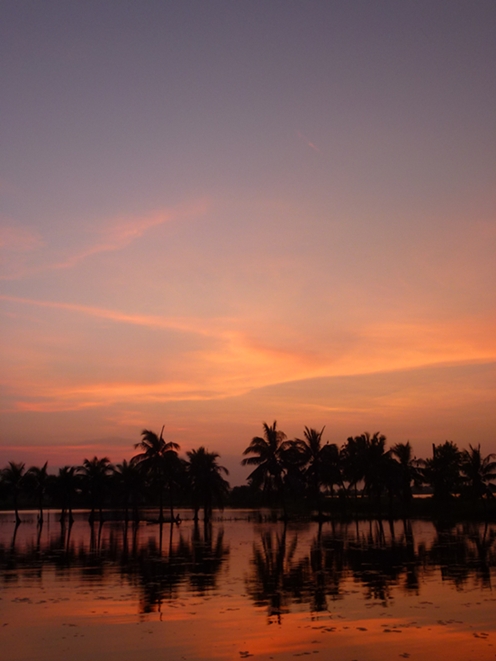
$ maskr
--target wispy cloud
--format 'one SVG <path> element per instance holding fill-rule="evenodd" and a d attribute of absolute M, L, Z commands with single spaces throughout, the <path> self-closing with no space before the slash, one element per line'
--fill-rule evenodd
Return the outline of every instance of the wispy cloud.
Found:
<path fill-rule="evenodd" d="M 37 234 L 25 228 L 8 224 L 0 225 L 0 248 L 2 251 L 23 252 L 29 252 L 38 248 L 44 243 Z"/>
<path fill-rule="evenodd" d="M 305 142 L 308 147 L 315 151 L 320 153 L 321 150 L 311 141 L 299 131 L 298 130 L 297 134 L 300 139 Z"/>
<path fill-rule="evenodd" d="M 100 253 L 118 251 L 124 249 L 134 241 L 140 238 L 150 229 L 170 221 L 173 217 L 173 213 L 164 211 L 152 214 L 149 216 L 141 218 L 134 218 L 118 220 L 98 230 L 99 241 L 81 251 L 71 255 L 62 261 L 52 264 L 50 268 L 55 269 L 71 268 L 80 262 L 92 256 Z"/>
<path fill-rule="evenodd" d="M 155 211 L 145 215 L 113 217 L 95 224 L 85 224 L 82 232 L 76 229 L 66 240 L 70 246 L 56 247 L 53 243 L 23 229 L 9 226 L 0 228 L 0 250 L 19 253 L 37 250 L 36 260 L 30 263 L 11 260 L 6 266 L 0 279 L 9 280 L 32 276 L 46 271 L 72 268 L 87 259 L 99 254 L 123 250 L 155 228 L 169 222 L 202 216 L 206 213 L 210 201 L 205 198 L 187 204 L 183 204 L 173 208 Z M 87 244 L 82 248 L 72 249 L 70 243 Z"/>
<path fill-rule="evenodd" d="M 123 249 L 146 234 L 151 229 L 171 221 L 205 214 L 209 202 L 204 199 L 191 204 L 181 206 L 168 210 L 163 210 L 139 217 L 128 217 L 112 219 L 96 229 L 96 233 L 99 237 L 96 243 L 79 252 L 72 255 L 63 261 L 51 266 L 55 269 L 71 267 L 85 259 L 99 253 L 118 251 Z"/>
<path fill-rule="evenodd" d="M 158 329 L 169 329 L 204 335 L 216 334 L 212 327 L 219 327 L 226 321 L 214 320 L 209 323 L 202 319 L 170 317 L 165 317 L 154 315 L 133 314 L 110 309 L 71 303 L 31 299 L 6 295 L 0 295 L 0 300 L 43 308 L 48 308 L 80 313 L 88 316 L 105 319 L 115 322 L 148 327 Z"/>
<path fill-rule="evenodd" d="M 0 224 L 0 246 L 1 268 L 0 279 L 13 279 L 21 276 L 25 271 L 32 254 L 40 250 L 44 245 L 42 238 L 36 233 L 29 229 L 12 222 L 3 220 Z"/>
<path fill-rule="evenodd" d="M 120 377 L 110 380 L 101 377 L 101 371 L 96 369 L 100 362 L 101 354 L 84 353 L 84 366 L 72 349 L 68 357 L 72 370 L 55 380 L 45 376 L 42 382 L 24 372 L 13 373 L 5 385 L 9 394 L 9 410 L 49 412 L 108 407 L 121 403 L 137 406 L 168 402 L 209 401 L 241 396 L 263 387 L 324 377 L 357 376 L 409 370 L 424 366 L 479 363 L 496 361 L 496 322 L 495 318 L 456 320 L 449 323 L 381 323 L 350 329 L 348 342 L 343 342 L 333 348 L 332 339 L 301 343 L 299 338 L 281 339 L 275 326 L 272 337 L 267 338 L 263 331 L 260 336 L 249 319 L 176 317 L 137 314 L 70 303 L 32 300 L 2 295 L 0 299 L 14 304 L 27 305 L 108 320 L 116 324 L 135 325 L 155 330 L 169 330 L 201 336 L 205 339 L 191 344 L 186 337 L 175 341 L 173 351 L 164 341 L 160 362 L 167 365 L 167 378 L 145 349 L 128 362 Z M 88 367 L 93 364 L 99 377 L 88 378 Z M 57 361 L 63 361 L 64 347 L 57 348 Z M 144 378 L 143 365 L 149 365 Z"/>

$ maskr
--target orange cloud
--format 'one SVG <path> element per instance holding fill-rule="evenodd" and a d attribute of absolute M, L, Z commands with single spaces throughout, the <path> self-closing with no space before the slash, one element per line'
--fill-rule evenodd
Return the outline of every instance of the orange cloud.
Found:
<path fill-rule="evenodd" d="M 209 335 L 213 333 L 206 328 L 208 321 L 182 318 L 169 318 L 152 315 L 131 314 L 109 309 L 70 303 L 50 301 L 45 301 L 5 295 L 0 295 L 0 300 L 40 307 L 57 309 L 80 313 L 94 317 L 106 319 L 118 323 L 122 323 L 142 326 L 159 329 L 170 329 L 193 333 L 197 333 L 203 335 Z M 213 321 L 213 325 L 220 325 L 220 322 Z"/>
<path fill-rule="evenodd" d="M 355 346 L 348 356 L 344 356 L 336 361 L 336 374 L 363 374 L 433 365 L 456 363 L 492 361 L 496 359 L 496 320 L 491 316 L 476 319 L 470 318 L 453 320 L 448 322 L 403 323 L 394 321 L 389 323 L 367 325 L 357 333 Z"/>
<path fill-rule="evenodd" d="M 253 329 L 251 320 L 187 318 L 135 314 L 84 305 L 10 297 L 3 295 L 0 299 L 14 303 L 57 310 L 110 320 L 115 323 L 201 336 L 202 342 L 177 339 L 174 351 L 168 349 L 165 342 L 159 361 L 167 367 L 167 379 L 156 365 L 157 355 L 144 352 L 140 359 L 140 350 L 119 374 L 124 375 L 111 380 L 102 379 L 101 370 L 96 372 L 99 376 L 90 377 L 92 360 L 96 367 L 101 354 L 88 352 L 83 357 L 71 350 L 70 359 L 71 368 L 62 376 L 47 376 L 45 368 L 46 358 L 38 360 L 36 353 L 30 356 L 27 364 L 39 365 L 39 369 L 16 370 L 5 384 L 10 396 L 9 410 L 54 412 L 111 406 L 117 403 L 139 404 L 178 401 L 206 401 L 240 396 L 264 387 L 325 377 L 353 376 L 410 370 L 426 366 L 480 363 L 496 361 L 496 324 L 492 317 L 433 323 L 403 323 L 393 322 L 367 325 L 351 330 L 346 340 L 333 345 L 332 338 L 313 337 L 310 331 L 301 335 L 284 335 L 284 328 L 275 326 L 269 340 L 264 329 Z M 405 407 L 408 401 L 390 400 L 390 406 Z M 17 363 L 28 350 L 21 345 L 18 349 Z M 64 346 L 57 349 L 58 359 L 63 360 Z M 36 352 L 35 347 L 29 346 L 29 352 Z M 326 405 L 322 402 L 314 402 L 315 406 Z M 142 367 L 149 363 L 149 370 Z"/>

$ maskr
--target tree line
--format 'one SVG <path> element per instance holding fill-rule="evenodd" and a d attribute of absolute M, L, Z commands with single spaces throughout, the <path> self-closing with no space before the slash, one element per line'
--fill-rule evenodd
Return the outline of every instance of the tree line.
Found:
<path fill-rule="evenodd" d="M 39 508 L 38 521 L 42 524 L 44 505 L 48 501 L 61 510 L 60 521 L 73 524 L 73 510 L 76 506 L 89 508 L 89 522 L 104 521 L 103 509 L 110 506 L 121 509 L 126 522 L 131 519 L 138 523 L 142 508 L 149 506 L 158 506 L 158 523 L 165 522 L 165 508 L 169 510 L 169 520 L 179 522 L 175 510 L 178 502 L 192 507 L 196 521 L 202 508 L 205 522 L 210 520 L 214 505 L 222 506 L 229 495 L 230 486 L 224 475 L 228 474 L 227 469 L 218 463 L 219 455 L 202 447 L 186 452 L 186 459 L 178 455 L 179 445 L 171 441 L 164 441 L 163 430 L 159 435 L 149 430 L 143 430 L 140 441 L 135 446 L 137 453 L 130 459 L 114 465 L 108 457 L 85 459 L 80 466 L 63 466 L 56 475 L 49 474 L 47 462 L 41 467 L 34 466 L 26 470 L 24 463 L 9 462 L 0 474 L 0 494 L 10 498 L 15 511 L 16 523 L 20 524 L 19 505 L 21 497 L 35 499 Z"/>
<path fill-rule="evenodd" d="M 480 445 L 463 450 L 450 440 L 432 447 L 432 458 L 415 458 L 410 442 L 396 444 L 387 449 L 385 436 L 378 432 L 349 437 L 341 446 L 323 441 L 324 430 L 305 427 L 302 438 L 288 439 L 275 420 L 272 425 L 263 422 L 263 435 L 254 437 L 243 453 L 242 464 L 252 468 L 245 487 L 230 488 L 227 469 L 218 463 L 220 455 L 201 447 L 186 452 L 186 458 L 179 457 L 179 444 L 163 439 L 163 427 L 160 435 L 144 429 L 133 458 L 114 465 L 108 457 L 85 459 L 80 466 L 64 466 L 54 475 L 48 473 L 48 464 L 26 468 L 24 463 L 9 462 L 0 472 L 0 499 L 9 499 L 15 511 L 16 523 L 20 523 L 19 508 L 21 503 L 37 503 L 39 524 L 43 522 L 45 504 L 60 508 L 60 520 L 72 523 L 74 506 L 90 509 L 89 521 L 103 520 L 103 508 L 113 507 L 122 510 L 124 521 L 139 521 L 142 509 L 148 506 L 158 507 L 158 522 L 163 523 L 167 517 L 171 522 L 178 521 L 175 507 L 190 506 L 197 521 L 201 510 L 205 521 L 210 521 L 214 507 L 222 507 L 226 504 L 263 505 L 281 508 L 286 519 L 289 505 L 296 502 L 322 517 L 336 497 L 341 502 L 366 500 L 379 505 L 383 499 L 398 502 L 407 510 L 412 501 L 414 488 L 429 487 L 434 500 L 444 504 L 455 496 L 470 503 L 485 502 L 493 498 L 496 476 L 496 455 L 482 456 Z"/>
<path fill-rule="evenodd" d="M 444 504 L 456 495 L 471 503 L 492 498 L 496 476 L 496 454 L 483 456 L 479 445 L 462 451 L 450 440 L 432 447 L 432 457 L 424 459 L 415 457 L 410 442 L 396 444 L 387 449 L 385 436 L 379 432 L 372 434 L 367 432 L 347 439 L 341 447 L 334 443 L 323 443 L 324 428 L 320 431 L 305 426 L 303 437 L 289 440 L 274 421 L 273 425 L 263 424 L 263 436 L 254 438 L 244 452 L 243 464 L 255 467 L 248 477 L 248 485 L 263 492 L 269 501 L 272 496 L 286 512 L 288 502 L 295 497 L 304 497 L 321 517 L 326 498 L 337 494 L 342 500 L 363 498 L 380 503 L 384 495 L 390 501 L 397 500 L 407 509 L 412 500 L 414 488 L 428 487 L 435 501 Z"/>

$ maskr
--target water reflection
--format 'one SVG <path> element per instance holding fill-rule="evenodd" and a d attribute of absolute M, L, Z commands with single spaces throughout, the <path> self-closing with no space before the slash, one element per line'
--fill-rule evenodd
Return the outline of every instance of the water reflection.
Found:
<path fill-rule="evenodd" d="M 428 534 L 416 535 L 411 521 L 386 521 L 385 520 L 291 527 L 276 523 L 259 525 L 239 520 L 232 526 L 252 531 L 254 541 L 244 574 L 246 591 L 254 606 L 264 609 L 270 622 L 277 622 L 295 606 L 314 614 L 330 612 L 334 603 L 344 599 L 350 592 L 350 580 L 360 591 L 363 599 L 387 607 L 391 605 L 397 593 L 418 595 L 424 582 L 435 574 L 459 590 L 470 582 L 482 589 L 491 589 L 492 571 L 496 563 L 496 529 L 494 525 L 470 523 L 446 527 L 442 525 L 430 526 Z M 222 524 L 157 525 L 151 526 L 112 522 L 88 524 L 81 519 L 73 524 L 15 525 L 2 524 L 0 531 L 0 579 L 5 584 L 13 584 L 27 571 L 31 582 L 42 581 L 43 572 L 50 568 L 61 579 L 77 572 L 85 583 L 101 582 L 116 574 L 138 592 L 140 613 L 160 612 L 164 601 L 177 600 L 181 594 L 201 595 L 221 590 L 220 573 L 231 553 Z"/>
<path fill-rule="evenodd" d="M 42 541 L 42 526 L 38 526 L 37 534 L 18 539 L 23 526 L 15 526 L 10 543 L 0 542 L 0 578 L 5 584 L 17 581 L 22 573 L 28 571 L 31 582 L 41 582 L 44 570 L 53 568 L 60 579 L 77 571 L 85 583 L 103 582 L 106 578 L 117 573 L 139 591 L 140 612 L 149 613 L 160 609 L 164 600 L 178 599 L 179 586 L 191 593 L 201 595 L 217 588 L 218 575 L 223 564 L 229 555 L 229 546 L 225 542 L 222 526 L 212 530 L 212 525 L 196 523 L 183 531 L 178 525 L 165 524 L 151 527 L 141 526 L 131 526 L 126 523 L 81 523 L 66 526 L 64 522 L 48 533 Z"/>
<path fill-rule="evenodd" d="M 473 524 L 444 525 L 421 521 L 367 521 L 288 524 L 260 520 L 253 512 L 225 511 L 223 520 L 205 526 L 186 519 L 179 525 L 108 521 L 88 525 L 87 513 L 75 513 L 73 525 L 52 512 L 39 527 L 35 515 L 22 514 L 23 523 L 16 527 L 13 515 L 0 514 L 0 630 L 9 661 L 52 661 L 53 657 L 85 661 L 90 658 L 129 661 L 145 656 L 150 661 L 177 658 L 216 661 L 254 656 L 262 661 L 284 661 L 318 652 L 335 661 L 420 658 L 430 661 L 448 656 L 453 661 L 494 659 L 496 601 L 492 589 L 496 560 L 496 526 Z"/>
<path fill-rule="evenodd" d="M 432 565 L 439 566 L 443 580 L 450 581 L 460 588 L 466 584 L 467 580 L 471 577 L 475 578 L 475 583 L 484 588 L 491 588 L 490 566 L 494 564 L 496 553 L 495 545 L 496 537 L 496 530 L 487 524 L 482 525 L 471 523 L 455 529 L 445 528 L 438 525 L 436 538 L 429 552 L 429 558 Z"/>
<path fill-rule="evenodd" d="M 331 603 L 347 596 L 343 585 L 350 577 L 361 589 L 363 598 L 386 607 L 390 606 L 394 598 L 393 590 L 412 595 L 419 595 L 421 582 L 439 570 L 441 579 L 452 583 L 458 588 L 465 586 L 469 580 L 483 589 L 491 589 L 491 569 L 496 564 L 496 529 L 492 526 L 473 523 L 444 529 L 438 526 L 430 541 L 424 539 L 416 542 L 410 521 L 395 522 L 378 520 L 351 524 L 334 524 L 331 529 L 323 530 L 321 526 L 305 548 L 299 542 L 298 532 L 285 528 L 260 531 L 253 547 L 250 572 L 246 580 L 247 590 L 256 606 L 265 606 L 269 622 L 280 621 L 283 614 L 289 612 L 291 604 L 306 604 L 311 613 L 329 612 Z M 297 552 L 298 547 L 303 554 Z"/>
<path fill-rule="evenodd" d="M 247 581 L 247 590 L 257 606 L 267 606 L 269 618 L 275 617 L 279 623 L 282 614 L 289 611 L 288 604 L 291 598 L 298 598 L 303 586 L 303 574 L 301 564 L 293 562 L 298 540 L 297 535 L 292 535 L 288 543 L 287 536 L 287 529 L 285 525 L 281 532 L 263 531 L 260 535 L 260 542 L 254 545 L 252 562 L 253 570 Z"/>

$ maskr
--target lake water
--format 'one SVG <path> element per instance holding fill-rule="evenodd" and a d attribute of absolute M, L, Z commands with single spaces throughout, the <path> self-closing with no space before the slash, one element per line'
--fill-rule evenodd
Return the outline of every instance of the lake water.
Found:
<path fill-rule="evenodd" d="M 70 531 L 62 529 L 53 511 L 39 533 L 34 513 L 21 513 L 22 523 L 15 532 L 13 514 L 0 514 L 0 658 L 4 661 L 135 661 L 272 659 L 282 661 L 304 657 L 337 661 L 382 661 L 391 659 L 477 661 L 496 659 L 496 593 L 494 589 L 496 560 L 496 526 L 465 523 L 442 528 L 425 521 L 367 521 L 347 523 L 289 524 L 263 522 L 255 512 L 226 511 L 206 529 L 201 522 L 196 528 L 188 511 L 179 526 L 164 525 L 142 524 L 136 529 L 115 521 L 91 528 L 81 512 Z"/>

